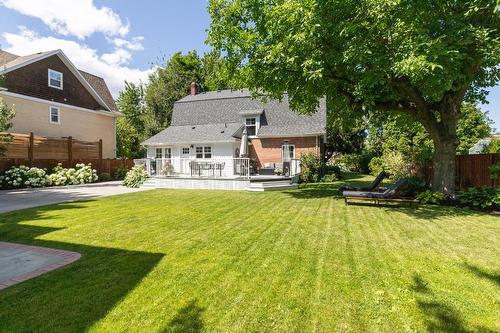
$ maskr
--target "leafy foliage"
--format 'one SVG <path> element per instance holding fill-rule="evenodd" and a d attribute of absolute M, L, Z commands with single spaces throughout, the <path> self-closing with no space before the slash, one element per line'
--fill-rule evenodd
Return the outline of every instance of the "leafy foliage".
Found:
<path fill-rule="evenodd" d="M 496 154 L 500 153 L 500 140 L 491 140 L 490 142 L 485 148 L 483 152 L 483 153 L 487 153 Z"/>
<path fill-rule="evenodd" d="M 461 204 L 472 208 L 483 209 L 489 209 L 498 208 L 500 205 L 500 189 L 497 189 L 485 187 L 479 188 L 469 188 L 466 190 L 457 194 L 457 197 Z"/>
<path fill-rule="evenodd" d="M 346 154 L 342 155 L 335 160 L 335 165 L 339 166 L 343 171 L 356 172 L 367 174 L 369 173 L 369 163 L 372 159 L 373 155 L 368 152 L 364 151 L 362 153 L 356 154 Z"/>
<path fill-rule="evenodd" d="M 11 121 L 15 114 L 14 109 L 6 104 L 0 96 L 0 132 L 4 132 L 11 128 L 12 124 Z M 5 152 L 5 144 L 11 141 L 12 137 L 7 134 L 0 134 L 0 156 L 3 156 Z"/>
<path fill-rule="evenodd" d="M 308 153 L 306 154 L 302 154 L 300 159 L 301 165 L 301 181 L 308 183 L 314 183 L 322 181 L 329 182 L 340 179 L 340 168 L 335 166 L 326 164 L 320 157 L 312 153 Z"/>
<path fill-rule="evenodd" d="M 135 166 L 129 171 L 127 173 L 124 179 L 123 184 L 124 186 L 133 188 L 137 188 L 141 185 L 147 180 L 148 176 L 148 175 L 144 167 L 140 166 Z"/>
<path fill-rule="evenodd" d="M 124 179 L 126 175 L 129 170 L 129 169 L 120 167 L 116 169 L 113 175 L 113 178 L 116 180 L 122 180 Z"/>
<path fill-rule="evenodd" d="M 452 165 L 449 161 L 457 147 L 457 122 L 461 114 L 460 106 L 464 100 L 484 101 L 487 87 L 494 86 L 500 77 L 500 35 L 497 30 L 500 20 L 495 0 L 433 1 L 403 1 L 381 0 L 358 1 L 344 0 L 310 1 L 210 0 L 209 11 L 212 18 L 208 42 L 226 55 L 230 70 L 242 69 L 246 71 L 246 82 L 251 89 L 263 91 L 277 99 L 287 96 L 293 109 L 303 113 L 311 113 L 315 111 L 321 98 L 325 95 L 330 110 L 352 109 L 351 114 L 369 114 L 375 112 L 401 112 L 412 116 L 422 124 L 432 140 L 440 159 L 434 158 L 434 188 L 453 193 L 454 186 Z"/>
<path fill-rule="evenodd" d="M 500 176 L 500 162 L 496 162 L 498 163 L 494 163 L 490 168 L 490 178 L 493 179 L 498 179 Z"/>
<path fill-rule="evenodd" d="M 426 191 L 419 193 L 416 198 L 421 204 L 427 204 L 436 205 L 440 204 L 443 200 L 444 198 L 444 194 L 439 192 L 435 192 L 431 190 L 426 190 Z"/>
<path fill-rule="evenodd" d="M 46 169 L 42 169 L 35 167 L 28 167 L 23 165 L 19 166 L 14 166 L 0 175 L 0 188 L 23 188 L 28 187 L 32 188 L 37 187 L 71 185 L 90 183 L 97 181 L 98 177 L 95 169 L 92 169 L 91 164 L 76 164 L 75 168 L 63 168 L 61 164 L 59 164 L 49 173 Z"/>

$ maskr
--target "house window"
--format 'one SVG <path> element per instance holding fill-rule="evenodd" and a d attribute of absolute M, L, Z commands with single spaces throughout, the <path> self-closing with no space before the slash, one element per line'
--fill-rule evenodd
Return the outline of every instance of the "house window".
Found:
<path fill-rule="evenodd" d="M 56 107 L 52 106 L 50 106 L 49 109 L 49 122 L 52 124 L 60 124 L 60 109 Z"/>
<path fill-rule="evenodd" d="M 51 87 L 63 90 L 63 74 L 60 72 L 50 69 L 48 71 L 48 85 Z"/>
<path fill-rule="evenodd" d="M 197 146 L 195 152 L 196 150 L 196 158 L 200 158 L 200 159 L 204 158 L 208 159 L 212 157 L 212 153 L 211 148 L 210 146 L 204 146 L 206 147 Z"/>
<path fill-rule="evenodd" d="M 181 152 L 184 157 L 189 156 L 190 154 L 190 148 L 188 147 L 183 147 Z"/>
<path fill-rule="evenodd" d="M 282 156 L 283 162 L 287 162 L 290 161 L 295 158 L 295 146 L 291 144 L 285 143 L 282 146 Z"/>
<path fill-rule="evenodd" d="M 164 151 L 164 157 L 168 159 L 172 158 L 171 157 L 171 148 L 165 148 Z"/>
<path fill-rule="evenodd" d="M 205 148 L 204 146 L 204 158 L 207 158 L 208 159 L 212 157 L 211 147 L 210 146 L 206 146 Z"/>
<path fill-rule="evenodd" d="M 250 136 L 255 136 L 256 134 L 256 118 L 252 117 L 250 118 L 245 118 L 245 123 L 247 131 L 247 134 Z"/>
<path fill-rule="evenodd" d="M 162 157 L 162 148 L 156 148 L 156 157 L 157 159 L 161 159 Z"/>

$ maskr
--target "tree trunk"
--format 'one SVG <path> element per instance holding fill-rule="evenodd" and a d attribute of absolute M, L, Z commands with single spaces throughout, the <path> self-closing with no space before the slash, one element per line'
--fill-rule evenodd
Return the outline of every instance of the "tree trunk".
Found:
<path fill-rule="evenodd" d="M 432 190 L 447 194 L 453 194 L 455 190 L 455 160 L 457 145 L 456 138 L 448 138 L 446 139 L 442 138 L 438 141 L 434 141 L 435 152 L 434 153 L 433 169 Z"/>

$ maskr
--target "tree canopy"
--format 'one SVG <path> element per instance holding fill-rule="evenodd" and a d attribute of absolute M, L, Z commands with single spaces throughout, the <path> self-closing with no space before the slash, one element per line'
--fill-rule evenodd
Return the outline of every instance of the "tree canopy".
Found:
<path fill-rule="evenodd" d="M 327 96 L 329 109 L 333 112 L 347 108 L 356 113 L 386 112 L 407 114 L 420 122 L 432 139 L 435 150 L 433 188 L 448 193 L 454 192 L 454 157 L 458 143 L 456 130 L 463 100 L 484 101 L 487 87 L 493 86 L 498 82 L 500 73 L 500 20 L 495 0 L 323 0 L 210 0 L 209 9 L 212 19 L 208 41 L 227 56 L 230 71 L 243 67 L 246 72 L 246 83 L 250 88 L 263 90 L 275 98 L 282 98 L 286 92 L 292 107 L 300 112 L 313 113 L 321 97 Z"/>

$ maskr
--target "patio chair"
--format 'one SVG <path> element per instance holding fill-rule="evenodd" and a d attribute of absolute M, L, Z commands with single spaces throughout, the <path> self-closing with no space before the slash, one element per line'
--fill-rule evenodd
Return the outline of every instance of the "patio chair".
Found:
<path fill-rule="evenodd" d="M 344 191 L 343 194 L 346 206 L 348 204 L 348 200 L 367 200 L 372 201 L 376 204 L 378 204 L 382 201 L 383 202 L 396 202 L 409 203 L 411 207 L 411 204 L 419 202 L 411 198 L 401 198 L 396 196 L 401 188 L 403 188 L 407 183 L 405 179 L 399 179 L 398 181 L 389 187 L 383 192 L 363 191 Z"/>
<path fill-rule="evenodd" d="M 339 189 L 341 191 L 362 191 L 369 192 L 373 191 L 377 188 L 378 188 L 381 183 L 383 180 L 387 175 L 383 170 L 374 180 L 369 186 L 361 187 L 355 187 L 346 185 L 342 185 Z"/>

